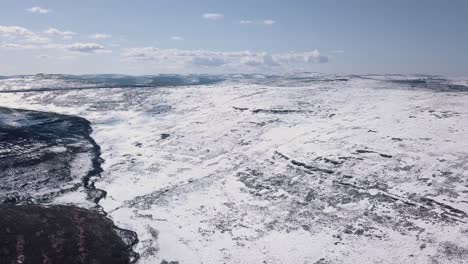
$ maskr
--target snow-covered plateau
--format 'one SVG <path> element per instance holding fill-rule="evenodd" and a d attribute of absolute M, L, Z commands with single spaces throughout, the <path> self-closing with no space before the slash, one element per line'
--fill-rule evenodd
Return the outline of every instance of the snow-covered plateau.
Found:
<path fill-rule="evenodd" d="M 101 177 L 93 179 L 96 188 L 106 191 L 108 195 L 98 203 L 117 226 L 137 232 L 139 241 L 134 250 L 140 254 L 139 264 L 168 263 L 299 263 L 435 263 L 468 263 L 468 79 L 427 76 L 405 76 L 397 75 L 335 76 L 314 74 L 279 76 L 253 75 L 203 76 L 163 76 L 168 82 L 152 77 L 98 76 L 73 77 L 56 75 L 18 76 L 0 78 L 0 106 L 80 116 L 91 122 L 92 136 L 101 149 L 102 169 Z M 52 203 L 91 207 L 83 187 L 55 197 Z"/>

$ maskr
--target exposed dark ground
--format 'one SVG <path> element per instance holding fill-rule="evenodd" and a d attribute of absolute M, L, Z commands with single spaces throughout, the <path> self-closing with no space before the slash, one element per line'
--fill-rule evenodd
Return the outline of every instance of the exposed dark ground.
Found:
<path fill-rule="evenodd" d="M 129 263 L 131 249 L 119 237 L 112 222 L 103 215 L 93 211 L 71 206 L 56 206 L 46 207 L 34 205 L 22 205 L 18 206 L 2 205 L 0 209 L 0 263 L 4 264 L 17 263 L 63 263 L 72 264 L 76 263 L 111 264 L 120 264 Z"/>
<path fill-rule="evenodd" d="M 89 178 L 100 176 L 101 168 L 100 148 L 90 136 L 92 130 L 89 121 L 80 117 L 43 112 L 4 108 L 0 109 L 0 264 L 19 263 L 81 263 L 108 264 L 128 263 L 136 261 L 138 255 L 132 251 L 132 247 L 138 240 L 136 233 L 116 227 L 111 220 L 105 216 L 98 204 L 99 200 L 105 196 L 105 192 L 95 188 Z M 97 204 L 92 210 L 72 206 L 56 205 L 45 205 L 61 194 L 79 189 L 84 186 L 89 200 Z"/>

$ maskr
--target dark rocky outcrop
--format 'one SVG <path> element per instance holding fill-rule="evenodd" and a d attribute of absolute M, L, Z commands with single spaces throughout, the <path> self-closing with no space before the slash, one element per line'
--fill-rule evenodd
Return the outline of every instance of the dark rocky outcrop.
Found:
<path fill-rule="evenodd" d="M 41 264 L 54 263 L 80 263 L 107 264 L 132 263 L 138 259 L 138 254 L 131 249 L 138 241 L 136 233 L 116 227 L 98 205 L 99 200 L 106 195 L 105 191 L 95 188 L 91 178 L 100 176 L 101 170 L 100 148 L 91 137 L 91 126 L 88 120 L 75 116 L 0 107 L 0 264 L 21 263 Z M 72 206 L 56 205 L 44 205 L 63 193 L 74 191 L 84 186 L 90 201 L 96 203 L 96 207 L 91 210 Z"/>
<path fill-rule="evenodd" d="M 130 245 L 126 245 L 119 236 L 111 220 L 96 212 L 76 207 L 59 205 L 46 207 L 37 205 L 0 205 L 0 263 L 4 264 L 17 263 L 41 264 L 50 263 L 64 263 L 73 264 L 78 263 L 111 264 L 130 263 L 131 257 Z"/>
<path fill-rule="evenodd" d="M 49 201 L 59 194 L 75 190 L 81 186 L 89 189 L 90 200 L 98 201 L 105 193 L 96 189 L 89 184 L 90 177 L 98 176 L 101 171 L 100 148 L 90 136 L 91 130 L 90 122 L 81 117 L 34 111 L 4 108 L 0 107 L 0 202 L 13 204 L 24 203 L 45 202 Z"/>

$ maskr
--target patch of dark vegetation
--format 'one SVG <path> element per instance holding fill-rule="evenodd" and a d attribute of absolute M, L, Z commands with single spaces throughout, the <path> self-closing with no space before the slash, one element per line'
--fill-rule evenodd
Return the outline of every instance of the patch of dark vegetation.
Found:
<path fill-rule="evenodd" d="M 387 154 L 381 154 L 383 153 L 379 154 L 381 157 L 387 158 L 391 158 L 394 156 Z"/>
<path fill-rule="evenodd" d="M 334 171 L 326 168 L 321 168 L 317 166 L 311 165 L 292 159 L 289 157 L 277 151 L 273 153 L 283 159 L 290 161 L 291 164 L 305 169 L 308 171 L 319 172 L 330 174 L 334 173 Z M 322 157 L 319 157 L 314 160 L 319 161 L 323 161 L 327 163 L 330 163 L 334 165 L 338 165 L 342 163 L 341 162 Z"/>
<path fill-rule="evenodd" d="M 173 109 L 172 108 L 172 107 L 168 105 L 155 105 L 157 106 L 152 106 L 148 109 L 146 110 L 147 112 L 148 113 L 152 115 L 158 115 L 166 113 Z"/>
<path fill-rule="evenodd" d="M 463 259 L 467 260 L 468 258 L 468 249 L 466 248 L 461 247 L 453 243 L 447 242 L 446 242 L 441 245 L 441 249 L 442 253 L 450 259 Z"/>
<path fill-rule="evenodd" d="M 161 264 L 179 264 L 179 262 L 177 261 L 171 261 L 163 260 L 162 259 Z"/>
<path fill-rule="evenodd" d="M 251 111 L 251 112 L 255 114 L 261 113 L 280 114 L 284 114 L 301 113 L 308 113 L 312 111 L 304 110 L 286 109 L 255 109 Z"/>
<path fill-rule="evenodd" d="M 313 263 L 315 264 L 329 264 L 333 263 L 329 261 L 324 258 L 322 258 L 317 261 Z"/>
<path fill-rule="evenodd" d="M 397 84 L 404 88 L 411 89 L 425 89 L 437 92 L 464 92 L 468 91 L 468 86 L 463 85 L 459 84 L 454 84 L 443 78 L 431 77 L 420 78 L 410 79 L 406 78 L 399 79 L 387 80 L 387 82 Z"/>
<path fill-rule="evenodd" d="M 455 208 L 443 203 L 438 202 L 432 199 L 425 197 L 404 197 L 394 194 L 390 193 L 383 188 L 377 188 L 379 191 L 379 193 L 373 197 L 379 200 L 394 204 L 396 206 L 399 204 L 411 207 L 412 214 L 417 215 L 421 217 L 429 215 L 431 219 L 436 218 L 448 221 L 458 221 L 465 222 L 465 220 L 468 216 L 468 214 L 461 210 Z M 333 183 L 339 185 L 343 186 L 364 192 L 368 192 L 368 190 L 373 188 L 373 186 L 361 186 L 357 184 L 340 180 L 334 180 Z"/>
<path fill-rule="evenodd" d="M 367 153 L 377 153 L 375 151 L 365 150 L 359 149 L 355 151 L 360 154 Z"/>
<path fill-rule="evenodd" d="M 317 161 L 321 161 L 327 163 L 329 163 L 333 165 L 340 165 L 345 161 L 341 160 L 336 160 L 324 157 L 318 157 L 314 159 Z"/>
<path fill-rule="evenodd" d="M 468 215 L 467 213 L 463 211 L 446 204 L 436 201 L 430 198 L 424 197 L 423 197 L 419 200 L 429 206 L 433 207 L 434 206 L 438 206 L 444 209 L 445 212 L 450 215 L 453 216 L 457 217 L 462 218 L 468 217 Z"/>
<path fill-rule="evenodd" d="M 422 79 L 403 79 L 401 80 L 391 80 L 390 82 L 401 84 L 414 85 L 425 84 L 429 83 L 426 80 Z"/>
<path fill-rule="evenodd" d="M 356 153 L 361 154 L 378 154 L 382 157 L 387 158 L 391 158 L 394 156 L 387 154 L 383 153 L 379 153 L 375 151 L 364 149 L 360 149 L 356 150 Z"/>
<path fill-rule="evenodd" d="M 329 169 L 320 168 L 315 166 L 309 165 L 302 162 L 297 161 L 295 160 L 291 160 L 291 164 L 297 166 L 304 168 L 310 171 L 316 171 L 325 173 L 330 174 L 334 173 L 334 171 Z"/>
<path fill-rule="evenodd" d="M 446 111 L 448 110 L 442 111 L 440 111 L 431 109 L 427 111 L 430 115 L 438 119 L 443 119 L 452 117 L 456 117 L 460 116 L 460 113 L 452 111 Z"/>
<path fill-rule="evenodd" d="M 110 219 L 97 212 L 71 206 L 64 206 L 16 205 L 0 205 L 0 263 L 27 263 L 31 264 L 54 263 L 68 263 L 123 264 L 136 262 L 138 255 L 130 250 L 135 242 L 136 235 L 132 232 L 116 228 Z M 121 237 L 122 236 L 129 241 L 124 241 Z"/>
<path fill-rule="evenodd" d="M 271 114 L 290 114 L 307 113 L 311 113 L 315 112 L 310 110 L 294 109 L 252 109 L 241 107 L 233 107 L 234 110 L 241 111 L 251 111 L 251 113 L 256 114 L 262 113 Z M 332 117 L 336 114 L 332 114 L 332 115 L 328 117 Z"/>
<path fill-rule="evenodd" d="M 288 160 L 290 160 L 290 158 L 283 154 L 277 151 L 275 151 L 274 154 L 277 155 L 282 158 Z"/>
<path fill-rule="evenodd" d="M 233 109 L 240 111 L 244 111 L 248 110 L 248 108 L 238 107 L 233 107 Z"/>
<path fill-rule="evenodd" d="M 351 79 L 346 76 L 295 76 L 273 75 L 262 75 L 260 76 L 256 74 L 242 74 L 237 76 L 241 76 L 242 79 L 247 81 L 250 84 L 258 84 L 263 86 L 286 87 L 299 87 L 308 85 L 313 84 L 319 84 L 321 83 L 326 84 L 336 82 L 346 82 Z M 239 77 L 235 78 L 239 80 Z M 309 72 L 305 74 L 310 74 Z"/>

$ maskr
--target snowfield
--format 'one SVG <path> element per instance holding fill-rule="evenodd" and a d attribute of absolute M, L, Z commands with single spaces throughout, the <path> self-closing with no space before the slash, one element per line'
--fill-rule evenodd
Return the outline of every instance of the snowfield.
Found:
<path fill-rule="evenodd" d="M 101 88 L 83 84 L 87 89 L 65 89 L 71 82 L 41 76 L 42 82 L 57 89 L 43 90 L 37 83 L 37 77 L 0 80 L 0 106 L 78 115 L 92 122 L 94 140 L 101 148 L 104 170 L 100 178 L 94 179 L 96 187 L 108 193 L 99 203 L 118 227 L 136 231 L 140 241 L 134 249 L 141 255 L 138 264 L 149 264 L 174 261 L 181 263 L 317 263 L 467 263 L 468 252 L 468 82 L 466 78 L 449 79 L 425 76 L 346 76 L 298 75 L 294 76 L 228 76 L 223 82 L 175 87 L 127 87 Z M 83 188 L 56 198 L 54 203 L 88 206 Z M 22 92 L 23 86 L 35 89 Z"/>

